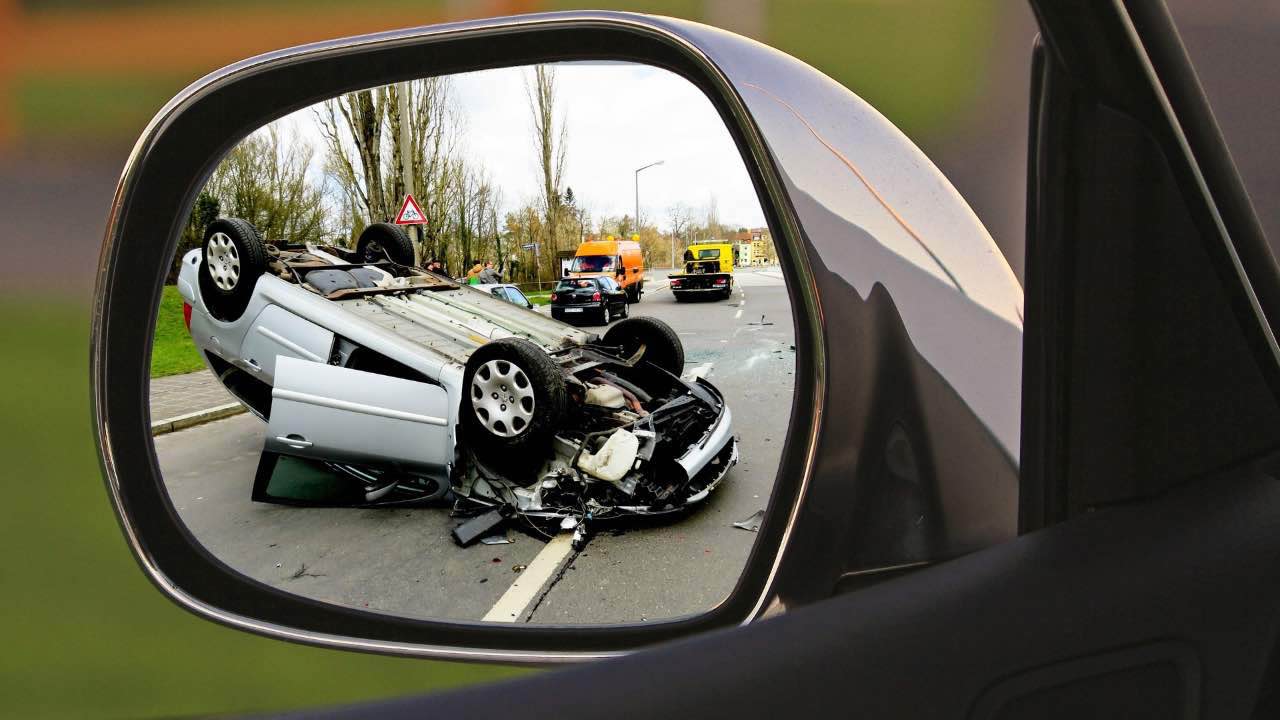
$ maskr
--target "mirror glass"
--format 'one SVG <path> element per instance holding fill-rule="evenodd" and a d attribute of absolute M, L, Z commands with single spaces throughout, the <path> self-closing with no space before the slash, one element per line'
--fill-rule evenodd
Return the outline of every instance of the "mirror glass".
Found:
<path fill-rule="evenodd" d="M 163 293 L 152 351 L 151 414 L 155 447 L 172 505 L 195 539 L 231 568 L 283 591 L 345 606 L 412 618 L 547 624 L 641 623 L 703 613 L 725 600 L 741 574 L 772 492 L 791 409 L 796 364 L 792 314 L 772 235 L 743 160 L 712 103 L 688 81 L 665 70 L 630 63 L 592 62 L 497 69 L 388 85 L 336 97 L 283 117 L 245 138 L 219 163 L 193 204 Z"/>

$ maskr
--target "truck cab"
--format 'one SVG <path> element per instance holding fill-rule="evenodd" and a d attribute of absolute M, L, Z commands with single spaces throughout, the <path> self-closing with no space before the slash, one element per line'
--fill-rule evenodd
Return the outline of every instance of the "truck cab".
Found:
<path fill-rule="evenodd" d="M 684 253 L 682 272 L 673 274 L 669 278 L 671 291 L 678 302 L 694 296 L 698 296 L 716 299 L 727 299 L 731 296 L 733 284 L 732 274 L 734 266 L 734 246 L 730 243 L 697 243 L 689 246 Z"/>

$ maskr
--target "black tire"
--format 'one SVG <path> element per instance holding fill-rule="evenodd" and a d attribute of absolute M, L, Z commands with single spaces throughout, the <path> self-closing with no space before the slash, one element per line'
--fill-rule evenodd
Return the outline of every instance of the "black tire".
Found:
<path fill-rule="evenodd" d="M 252 224 L 240 218 L 220 218 L 211 223 L 205 232 L 198 275 L 201 297 L 206 307 L 215 318 L 227 322 L 235 321 L 244 313 L 258 278 L 267 270 L 267 255 L 264 242 Z"/>
<path fill-rule="evenodd" d="M 639 284 L 636 284 L 626 290 L 627 300 L 630 303 L 635 303 L 640 301 L 641 291 Z"/>
<path fill-rule="evenodd" d="M 563 372 L 558 364 L 537 345 L 523 338 L 503 338 L 486 343 L 476 350 L 468 360 L 464 374 L 461 419 L 464 439 L 485 465 L 510 469 L 525 469 L 537 466 L 545 459 L 551 448 L 550 440 L 566 413 L 567 394 Z M 485 400 L 485 392 L 502 392 L 500 381 L 509 377 L 514 384 L 506 390 L 511 393 L 499 414 L 488 412 L 484 405 L 503 401 L 502 397 Z M 503 370 L 504 365 L 519 372 Z M 524 397 L 531 399 L 526 406 Z M 495 429 L 500 421 L 502 429 Z"/>
<path fill-rule="evenodd" d="M 608 326 L 612 318 L 612 316 L 607 300 L 602 306 L 600 312 L 600 325 Z"/>
<path fill-rule="evenodd" d="M 400 226 L 389 223 L 375 223 L 365 228 L 358 238 L 356 250 L 361 262 L 374 263 L 389 259 L 400 265 L 413 266 L 415 255 L 413 244 L 405 230 Z"/>
<path fill-rule="evenodd" d="M 685 298 L 681 293 L 672 291 L 673 297 L 676 302 L 684 302 Z"/>
<path fill-rule="evenodd" d="M 678 335 L 667 323 L 645 315 L 620 321 L 608 329 L 602 339 L 602 344 L 621 347 L 623 356 L 629 358 L 637 352 L 642 344 L 646 348 L 641 359 L 677 376 L 683 373 L 685 359 L 683 347 Z"/>

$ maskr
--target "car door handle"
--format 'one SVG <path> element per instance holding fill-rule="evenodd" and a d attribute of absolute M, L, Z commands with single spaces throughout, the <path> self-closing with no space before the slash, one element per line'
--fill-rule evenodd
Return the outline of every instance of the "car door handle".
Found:
<path fill-rule="evenodd" d="M 314 444 L 299 435 L 293 434 L 285 436 L 277 436 L 276 440 L 284 444 L 297 449 L 303 449 L 311 447 Z"/>

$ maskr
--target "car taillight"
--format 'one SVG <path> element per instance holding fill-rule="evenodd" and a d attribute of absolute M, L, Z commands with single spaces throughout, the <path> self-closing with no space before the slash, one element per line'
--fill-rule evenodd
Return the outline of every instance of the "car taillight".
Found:
<path fill-rule="evenodd" d="M 680 287 L 682 281 L 675 279 L 672 280 L 670 280 L 670 286 L 674 288 L 675 287 Z"/>
<path fill-rule="evenodd" d="M 550 297 L 551 302 L 556 302 L 558 298 L 557 294 L 553 293 Z"/>
<path fill-rule="evenodd" d="M 727 279 L 723 278 L 719 278 L 714 281 L 715 286 L 716 285 L 723 285 L 727 284 Z"/>
<path fill-rule="evenodd" d="M 595 292 L 592 297 L 593 302 L 594 301 L 600 301 L 601 299 L 601 293 L 599 292 Z"/>
<path fill-rule="evenodd" d="M 183 317 L 186 328 L 190 333 L 192 316 L 192 307 L 189 303 L 183 302 Z"/>

